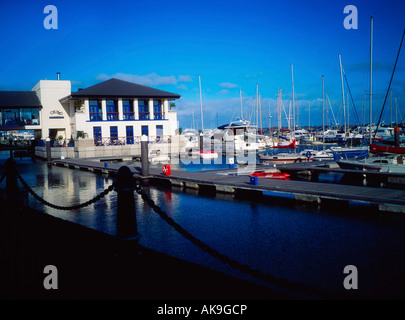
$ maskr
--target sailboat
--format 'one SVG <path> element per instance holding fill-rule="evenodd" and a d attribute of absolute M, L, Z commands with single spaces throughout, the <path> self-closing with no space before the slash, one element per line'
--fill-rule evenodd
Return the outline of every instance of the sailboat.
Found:
<path fill-rule="evenodd" d="M 336 160 L 341 159 L 351 159 L 353 158 L 362 159 L 367 157 L 369 152 L 369 146 L 359 146 L 355 147 L 351 146 L 339 146 L 329 148 L 334 152 Z M 344 71 L 342 65 L 341 59 L 341 55 L 339 53 L 339 60 L 341 77 L 342 93 L 342 98 L 344 113 L 344 130 L 345 134 L 344 139 L 346 142 L 346 116 L 345 103 L 344 86 L 343 79 Z M 347 78 L 345 78 L 345 79 L 347 83 Z"/>
<path fill-rule="evenodd" d="M 395 133 L 395 146 L 385 146 L 374 144 L 372 142 L 372 135 L 370 129 L 370 151 L 373 155 L 363 161 L 338 161 L 337 163 L 343 168 L 359 168 L 362 170 L 374 170 L 390 172 L 398 172 L 405 173 L 405 168 L 404 161 L 405 147 L 401 146 L 400 143 L 399 128 L 396 126 Z M 405 29 L 404 29 L 401 40 L 390 82 L 386 94 L 384 102 L 378 122 L 376 132 L 378 132 L 378 127 L 383 113 L 384 107 L 391 84 L 392 79 L 394 74 L 405 33 Z M 370 124 L 371 122 L 371 94 L 370 96 Z M 372 34 L 372 27 L 373 17 L 371 17 L 371 36 Z M 370 92 L 371 90 L 371 83 L 370 85 Z M 384 152 L 391 152 L 389 153 L 382 153 Z"/>
<path fill-rule="evenodd" d="M 218 153 L 215 152 L 211 150 L 202 150 L 201 145 L 200 147 L 200 151 L 194 151 L 193 150 L 192 155 L 196 154 L 197 155 L 201 158 L 204 159 L 214 159 L 218 158 Z M 202 100 L 201 85 L 201 79 L 199 74 L 199 84 L 200 98 L 201 118 L 201 124 L 202 128 L 201 135 L 204 135 L 204 131 L 203 112 Z M 203 139 L 200 139 L 200 141 L 202 140 L 203 142 Z"/>

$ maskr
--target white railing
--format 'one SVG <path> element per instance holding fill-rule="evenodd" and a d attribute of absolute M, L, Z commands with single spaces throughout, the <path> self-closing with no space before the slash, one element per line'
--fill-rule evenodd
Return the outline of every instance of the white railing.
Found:
<path fill-rule="evenodd" d="M 114 146 L 131 145 L 135 145 L 140 144 L 141 140 L 141 136 L 127 136 L 125 137 L 106 137 L 94 138 L 94 142 L 95 146 Z M 165 136 L 148 136 L 148 141 L 150 144 L 167 143 L 171 143 L 172 137 L 169 135 Z"/>

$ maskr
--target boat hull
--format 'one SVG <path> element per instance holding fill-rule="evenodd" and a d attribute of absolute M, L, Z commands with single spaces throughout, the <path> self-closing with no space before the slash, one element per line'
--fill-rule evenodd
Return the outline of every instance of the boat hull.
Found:
<path fill-rule="evenodd" d="M 385 153 L 383 152 L 390 153 L 401 154 L 405 154 L 405 147 L 396 147 L 387 145 L 371 144 L 370 147 L 370 152 L 375 153 Z"/>

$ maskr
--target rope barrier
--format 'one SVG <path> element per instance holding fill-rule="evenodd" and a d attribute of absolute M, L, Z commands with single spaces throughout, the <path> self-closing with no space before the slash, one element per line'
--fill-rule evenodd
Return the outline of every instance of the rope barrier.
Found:
<path fill-rule="evenodd" d="M 249 266 L 232 259 L 207 245 L 192 235 L 180 226 L 159 207 L 155 203 L 146 193 L 144 193 L 140 185 L 137 185 L 136 191 L 142 198 L 160 217 L 177 231 L 184 237 L 205 252 L 224 263 L 232 267 L 252 276 L 257 279 L 263 280 L 266 282 L 277 285 L 277 286 L 321 297 L 335 298 L 336 299 L 344 297 L 343 293 L 332 292 L 325 289 L 317 289 L 313 287 L 304 285 L 299 283 L 276 277 L 272 275 L 266 274 L 258 270 L 253 269 Z"/>
<path fill-rule="evenodd" d="M 5 170 L 1 178 L 0 179 L 0 185 L 2 183 L 6 176 L 6 172 Z"/>
<path fill-rule="evenodd" d="M 16 169 L 16 173 L 18 178 L 26 190 L 36 199 L 45 205 L 55 209 L 68 211 L 71 210 L 75 210 L 83 208 L 91 204 L 96 202 L 105 196 L 109 193 L 114 190 L 115 184 L 116 183 L 114 183 L 95 197 L 81 204 L 70 206 L 65 207 L 53 204 L 45 200 L 34 192 L 28 185 L 18 172 Z"/>
<path fill-rule="evenodd" d="M 262 280 L 268 283 L 274 284 L 280 287 L 320 297 L 334 298 L 336 299 L 345 297 L 343 293 L 334 292 L 324 289 L 320 289 L 294 282 L 261 272 L 228 257 L 198 239 L 183 228 L 164 212 L 147 194 L 143 192 L 141 185 L 137 183 L 135 186 L 135 190 L 150 207 L 167 223 L 171 226 L 184 237 L 202 250 L 223 263 L 252 276 L 257 279 Z M 116 184 L 115 182 L 94 198 L 81 204 L 66 207 L 60 206 L 50 203 L 35 193 L 28 185 L 19 173 L 15 167 L 13 167 L 18 179 L 29 193 L 36 199 L 45 205 L 58 210 L 76 210 L 87 206 L 101 199 L 116 188 Z M 0 179 L 0 183 L 4 180 L 6 174 L 5 171 Z"/>

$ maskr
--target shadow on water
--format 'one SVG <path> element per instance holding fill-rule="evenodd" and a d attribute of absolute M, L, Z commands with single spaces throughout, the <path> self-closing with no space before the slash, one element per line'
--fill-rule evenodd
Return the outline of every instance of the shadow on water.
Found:
<path fill-rule="evenodd" d="M 185 189 L 161 184 L 151 186 L 148 192 L 157 205 L 186 230 L 209 246 L 234 259 L 253 268 L 280 278 L 325 288 L 340 288 L 344 279 L 343 268 L 347 265 L 355 265 L 359 271 L 362 289 L 369 293 L 389 297 L 403 297 L 405 258 L 405 219 L 401 216 L 381 214 L 374 208 L 357 203 L 346 204 L 339 207 L 337 203 L 330 202 L 320 206 L 316 203 L 299 202 L 281 194 L 236 193 L 232 194 L 214 192 L 213 188 Z M 88 172 L 60 167 L 48 167 L 41 161 L 25 159 L 17 162 L 19 171 L 30 186 L 46 200 L 61 205 L 70 205 L 85 202 L 101 192 L 113 182 L 112 178 Z M 231 275 L 252 281 L 256 280 L 223 264 L 202 251 L 183 237 L 167 224 L 136 194 L 136 208 L 139 231 L 142 245 L 160 252 L 221 271 Z M 110 234 L 116 233 L 116 193 L 111 193 L 98 202 L 80 210 L 63 212 L 45 207 L 28 196 L 29 205 L 55 216 Z M 4 161 L 0 158 L 0 169 L 4 168 Z M 0 193 L 5 190 L 0 185 Z"/>

